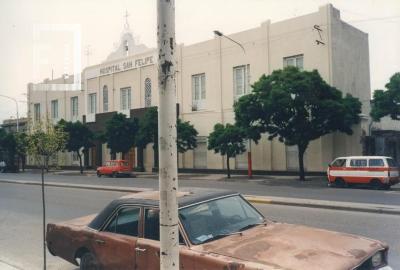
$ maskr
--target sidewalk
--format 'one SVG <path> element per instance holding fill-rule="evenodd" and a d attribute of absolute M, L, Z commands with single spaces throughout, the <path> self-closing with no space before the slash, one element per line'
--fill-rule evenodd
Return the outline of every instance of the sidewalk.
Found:
<path fill-rule="evenodd" d="M 372 213 L 390 214 L 395 215 L 400 215 L 400 206 L 393 205 L 362 203 L 331 201 L 308 199 L 294 198 L 282 197 L 266 196 L 244 195 L 250 202 L 260 204 L 268 204 L 283 205 L 301 207 L 319 208 L 349 211 L 356 211 Z M 44 185 L 50 187 L 68 188 L 87 189 L 91 190 L 112 191 L 130 193 L 135 193 L 152 190 L 151 189 L 130 187 L 118 187 L 102 185 L 94 185 L 74 184 L 66 183 L 48 182 Z M 20 180 L 6 180 L 2 179 L 0 182 L 6 183 L 41 186 L 41 182 Z"/>

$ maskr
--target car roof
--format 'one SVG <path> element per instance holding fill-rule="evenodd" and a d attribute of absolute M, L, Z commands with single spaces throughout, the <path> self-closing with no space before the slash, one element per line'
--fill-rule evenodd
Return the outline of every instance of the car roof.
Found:
<path fill-rule="evenodd" d="M 347 156 L 343 157 L 338 157 L 334 159 L 342 159 L 355 158 L 359 159 L 372 158 L 391 158 L 392 160 L 392 157 L 386 156 Z"/>
<path fill-rule="evenodd" d="M 89 227 L 98 230 L 103 224 L 108 217 L 113 213 L 115 209 L 123 205 L 135 204 L 152 207 L 159 208 L 159 191 L 145 191 L 143 192 L 135 193 L 124 196 L 114 200 L 101 211 L 96 217 L 89 225 Z M 197 188 L 184 188 L 179 190 L 177 194 L 178 200 L 178 207 L 180 208 L 225 196 L 236 195 L 240 193 L 228 190 L 219 189 Z"/>

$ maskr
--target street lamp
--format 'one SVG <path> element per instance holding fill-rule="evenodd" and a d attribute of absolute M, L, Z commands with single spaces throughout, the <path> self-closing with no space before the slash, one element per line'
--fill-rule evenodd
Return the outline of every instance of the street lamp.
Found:
<path fill-rule="evenodd" d="M 16 121 L 16 129 L 18 133 L 19 131 L 19 115 L 18 102 L 15 98 L 8 96 L 0 94 L 0 96 L 6 98 L 10 99 L 14 101 L 16 105 L 16 112 L 17 116 Z"/>
<path fill-rule="evenodd" d="M 251 146 L 251 139 L 248 139 L 248 148 L 247 146 L 248 153 L 247 151 L 248 159 L 248 177 L 251 178 L 252 178 L 252 165 Z M 236 44 L 242 49 L 244 54 L 246 54 L 245 48 L 244 48 L 242 44 L 235 40 L 225 35 L 220 31 L 219 30 L 215 30 L 213 31 L 215 35 L 220 37 L 224 37 L 232 42 Z M 222 87 L 221 90 L 222 92 Z M 221 109 L 223 109 L 222 107 Z"/>

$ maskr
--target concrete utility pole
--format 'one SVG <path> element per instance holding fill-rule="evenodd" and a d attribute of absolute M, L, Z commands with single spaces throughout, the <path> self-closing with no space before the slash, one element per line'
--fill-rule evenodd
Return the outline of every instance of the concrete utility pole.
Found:
<path fill-rule="evenodd" d="M 177 135 L 176 126 L 176 95 L 175 72 L 175 63 L 174 51 L 176 46 L 175 37 L 175 0 L 157 0 L 158 20 L 157 19 L 158 55 L 158 75 L 159 97 L 158 119 L 159 141 L 159 181 L 160 203 L 160 270 L 179 270 L 179 240 L 178 217 L 177 190 L 178 188 L 177 165 L 177 150 L 176 139 Z"/>

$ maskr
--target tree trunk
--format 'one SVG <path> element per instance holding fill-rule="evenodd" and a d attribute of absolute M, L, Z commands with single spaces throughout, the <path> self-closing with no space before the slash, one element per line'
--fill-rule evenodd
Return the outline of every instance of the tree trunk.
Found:
<path fill-rule="evenodd" d="M 22 171 L 25 172 L 25 166 L 26 160 L 26 156 L 22 156 Z"/>
<path fill-rule="evenodd" d="M 143 172 L 144 170 L 144 151 L 143 147 L 137 147 L 137 159 L 138 157 L 137 163 L 137 167 L 138 171 L 139 171 Z"/>
<path fill-rule="evenodd" d="M 230 169 L 229 158 L 228 154 L 226 158 L 227 164 L 227 177 L 230 178 L 231 178 Z"/>
<path fill-rule="evenodd" d="M 174 51 L 176 46 L 175 35 L 175 0 L 157 0 L 157 12 L 158 78 L 159 105 L 158 110 L 158 143 L 154 150 L 160 154 L 155 155 L 156 159 L 154 164 L 159 168 L 159 188 L 160 198 L 159 202 L 160 210 L 160 270 L 177 270 L 180 268 L 179 257 L 179 230 L 178 205 L 177 194 L 178 190 L 177 155 L 177 148 L 176 139 L 177 135 L 176 124 L 176 112 L 175 55 Z"/>
<path fill-rule="evenodd" d="M 154 163 L 153 161 L 154 166 L 153 167 L 154 169 L 158 169 L 159 167 L 159 153 L 158 144 L 154 144 L 153 147 L 153 152 L 154 154 L 153 159 Z"/>
<path fill-rule="evenodd" d="M 44 177 L 44 164 L 42 164 L 41 169 L 41 183 L 42 203 L 42 220 L 43 240 L 43 269 L 46 270 L 46 216 L 45 197 Z M 43 161 L 48 160 L 45 157 Z"/>
<path fill-rule="evenodd" d="M 297 144 L 298 148 L 298 152 L 299 170 L 299 180 L 301 181 L 305 181 L 305 177 L 304 162 L 304 154 L 307 147 L 308 146 L 298 145 Z"/>
<path fill-rule="evenodd" d="M 80 174 L 83 174 L 82 157 L 81 155 L 78 150 L 77 153 L 79 160 L 80 170 Z"/>

